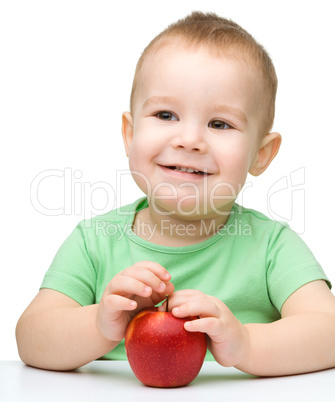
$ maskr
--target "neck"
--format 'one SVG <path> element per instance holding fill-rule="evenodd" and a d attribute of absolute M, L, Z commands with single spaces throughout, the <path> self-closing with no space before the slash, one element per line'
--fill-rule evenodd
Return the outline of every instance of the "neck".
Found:
<path fill-rule="evenodd" d="M 193 217 L 166 216 L 158 213 L 154 210 L 150 206 L 139 212 L 136 216 L 134 221 L 133 230 L 138 236 L 153 243 L 165 246 L 177 247 L 190 245 L 202 242 L 216 234 L 227 222 L 229 215 L 230 209 L 225 214 L 212 217 L 201 218 Z"/>

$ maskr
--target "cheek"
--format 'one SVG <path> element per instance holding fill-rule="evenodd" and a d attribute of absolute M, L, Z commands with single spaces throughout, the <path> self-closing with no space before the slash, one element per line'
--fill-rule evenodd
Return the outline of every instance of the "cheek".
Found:
<path fill-rule="evenodd" d="M 154 160 L 156 156 L 159 152 L 159 146 L 149 134 L 146 130 L 144 135 L 143 131 L 135 133 L 132 145 L 131 146 L 129 154 L 129 166 L 134 180 L 140 189 L 147 195 L 151 193 L 153 184 L 152 183 L 152 179 L 154 176 L 154 166 L 155 168 Z"/>
<path fill-rule="evenodd" d="M 213 207 L 220 211 L 224 205 L 230 202 L 234 202 L 245 184 L 248 172 L 248 154 L 244 147 L 233 147 L 230 152 L 221 153 L 220 165 L 220 179 L 216 183 L 211 190 L 210 197 Z"/>
<path fill-rule="evenodd" d="M 148 171 L 145 169 L 144 156 L 143 151 L 142 153 L 135 142 L 132 145 L 129 155 L 129 167 L 133 178 L 136 183 L 141 190 L 147 195 L 150 187 Z"/>
<path fill-rule="evenodd" d="M 139 139 L 134 139 L 134 140 L 130 149 L 129 156 L 129 163 L 130 167 L 134 167 L 138 169 L 138 170 L 147 169 L 148 166 L 153 160 L 158 153 L 158 148 L 154 142 L 154 140 L 149 138 L 143 138 Z"/>
<path fill-rule="evenodd" d="M 231 179 L 232 183 L 244 182 L 248 172 L 250 155 L 250 148 L 247 143 L 243 141 L 239 141 L 232 146 L 226 146 L 224 152 L 217 156 L 216 160 L 219 161 L 220 169 L 224 176 Z"/>

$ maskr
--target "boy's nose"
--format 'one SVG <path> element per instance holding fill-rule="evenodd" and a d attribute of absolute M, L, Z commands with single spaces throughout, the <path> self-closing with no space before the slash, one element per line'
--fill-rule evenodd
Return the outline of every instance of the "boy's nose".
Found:
<path fill-rule="evenodd" d="M 207 151 L 207 144 L 199 128 L 195 128 L 182 131 L 172 141 L 174 148 L 178 149 L 184 149 L 185 151 L 203 153 Z"/>

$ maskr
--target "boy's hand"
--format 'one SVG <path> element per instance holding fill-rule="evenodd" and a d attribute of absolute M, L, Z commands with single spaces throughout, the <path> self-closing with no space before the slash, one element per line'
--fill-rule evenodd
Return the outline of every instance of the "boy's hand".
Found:
<path fill-rule="evenodd" d="M 145 308 L 153 306 L 163 300 L 167 294 L 171 295 L 174 290 L 174 285 L 170 282 L 171 276 L 164 267 L 158 264 L 150 261 L 144 261 L 136 263 L 117 274 L 109 283 L 106 288 L 100 301 L 97 313 L 96 324 L 98 329 L 105 338 L 111 341 L 121 341 L 124 337 L 127 326 L 132 317 L 138 312 Z"/>
<path fill-rule="evenodd" d="M 221 301 L 213 296 L 209 296 L 197 290 L 182 290 L 174 293 L 169 299 L 169 308 L 175 317 L 199 316 L 201 319 L 190 321 L 185 323 L 185 330 L 192 332 L 205 332 L 209 337 L 209 342 L 208 347 L 217 362 L 224 366 L 235 366 L 242 362 L 247 353 L 248 347 L 248 332 L 244 325 L 239 321 L 235 317 L 227 306 Z"/>

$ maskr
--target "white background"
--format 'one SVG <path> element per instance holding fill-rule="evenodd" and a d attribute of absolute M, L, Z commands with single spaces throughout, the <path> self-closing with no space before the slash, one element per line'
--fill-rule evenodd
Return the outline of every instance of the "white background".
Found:
<path fill-rule="evenodd" d="M 335 34 L 332 1 L 289 0 L 285 1 L 251 0 L 135 1 L 14 1 L 0 2 L 0 89 L 1 237 L 1 263 L 0 296 L 1 316 L 0 359 L 18 359 L 14 331 L 19 316 L 38 291 L 43 276 L 59 246 L 82 217 L 88 217 L 92 207 L 101 211 L 132 201 L 142 194 L 127 176 L 116 173 L 128 167 L 120 132 L 122 111 L 128 110 L 129 97 L 135 65 L 143 49 L 151 39 L 170 23 L 194 10 L 212 11 L 236 21 L 251 33 L 269 52 L 276 66 L 279 83 L 275 129 L 283 135 L 283 143 L 279 154 L 268 170 L 259 179 L 250 177 L 240 200 L 245 206 L 257 209 L 271 217 L 287 221 L 305 240 L 323 266 L 330 279 L 335 283 L 335 270 L 332 253 L 334 245 L 332 203 L 334 199 L 333 173 L 334 169 L 334 104 L 335 79 L 334 42 Z M 36 203 L 36 188 L 38 188 L 39 205 L 50 210 L 47 215 Z M 63 214 L 50 216 L 51 211 L 65 207 Z M 120 177 L 122 188 L 117 182 Z"/>

